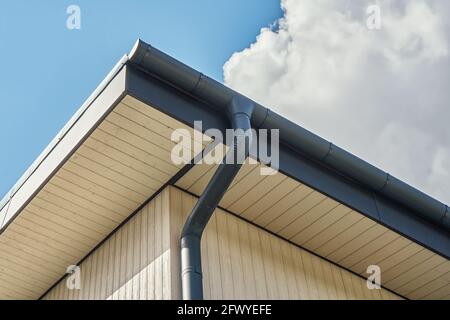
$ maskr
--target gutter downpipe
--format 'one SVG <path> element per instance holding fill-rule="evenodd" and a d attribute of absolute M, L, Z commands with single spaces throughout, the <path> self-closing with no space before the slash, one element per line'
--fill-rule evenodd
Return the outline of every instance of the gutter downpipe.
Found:
<path fill-rule="evenodd" d="M 181 266 L 182 296 L 183 300 L 203 300 L 203 290 L 201 260 L 201 240 L 203 232 L 214 211 L 223 197 L 226 191 L 234 179 L 248 155 L 252 139 L 251 123 L 250 121 L 253 111 L 254 105 L 251 101 L 240 96 L 234 96 L 227 107 L 227 113 L 234 132 L 233 144 L 208 184 L 205 190 L 197 202 L 186 222 L 181 235 Z M 246 150 L 243 153 L 238 150 Z"/>

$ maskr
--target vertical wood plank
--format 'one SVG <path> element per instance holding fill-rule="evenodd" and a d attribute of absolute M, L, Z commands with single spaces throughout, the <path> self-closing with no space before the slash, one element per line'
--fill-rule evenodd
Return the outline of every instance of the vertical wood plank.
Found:
<path fill-rule="evenodd" d="M 236 217 L 218 208 L 211 218 L 202 239 L 202 262 L 204 278 L 204 295 L 206 299 L 385 299 L 400 299 L 386 290 L 368 290 L 364 278 L 355 275 L 329 262 Z M 82 289 L 78 291 L 67 290 L 64 282 L 59 283 L 45 298 L 50 299 L 171 299 L 180 297 L 179 241 L 182 228 L 195 203 L 198 199 L 173 187 L 170 187 L 157 196 L 82 263 Z M 407 264 L 419 261 L 425 266 L 424 261 L 429 255 L 426 251 L 417 253 L 415 248 L 403 248 L 408 243 L 397 243 L 398 247 Z M 388 278 L 392 282 L 398 281 L 399 266 L 384 264 Z M 365 258 L 365 252 L 358 256 L 350 254 L 349 263 L 361 263 Z M 429 291 L 436 287 L 439 289 L 439 284 L 431 283 Z M 437 290 L 437 294 L 442 294 L 441 290 Z M 429 279 L 424 276 L 423 282 Z M 438 264 L 440 259 L 434 258 Z M 397 242 L 394 238 L 392 244 Z"/>
<path fill-rule="evenodd" d="M 221 272 L 222 293 L 223 299 L 232 299 L 234 294 L 234 285 L 232 275 L 232 270 L 230 254 L 229 249 L 229 244 L 227 232 L 227 220 L 225 215 L 219 214 L 217 216 L 218 239 L 219 245 L 219 251 L 220 263 L 222 267 Z"/>
<path fill-rule="evenodd" d="M 139 299 L 142 300 L 147 300 L 147 291 L 148 277 L 147 268 L 149 263 L 148 258 L 148 245 L 152 245 L 147 242 L 148 236 L 148 205 L 142 209 L 141 226 L 140 224 L 141 229 L 140 238 L 140 254 L 141 258 L 140 263 L 140 276 Z"/>

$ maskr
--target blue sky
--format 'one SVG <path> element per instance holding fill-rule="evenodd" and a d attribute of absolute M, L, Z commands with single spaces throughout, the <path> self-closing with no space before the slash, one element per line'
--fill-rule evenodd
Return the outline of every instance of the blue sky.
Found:
<path fill-rule="evenodd" d="M 217 80 L 222 81 L 222 66 L 234 52 L 241 50 L 254 41 L 261 28 L 269 25 L 282 15 L 279 0 L 217 0 L 115 1 L 111 0 L 81 1 L 15 1 L 1 1 L 0 8 L 0 57 L 2 62 L 0 76 L 0 134 L 1 140 L 0 163 L 0 199 L 6 193 L 40 153 L 121 57 L 130 50 L 136 39 L 140 38 Z M 81 30 L 70 30 L 66 29 L 67 7 L 73 3 L 81 8 Z"/>

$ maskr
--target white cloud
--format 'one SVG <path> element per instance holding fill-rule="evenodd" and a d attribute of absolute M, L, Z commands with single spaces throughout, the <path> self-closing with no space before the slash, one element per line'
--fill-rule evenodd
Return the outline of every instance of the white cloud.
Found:
<path fill-rule="evenodd" d="M 352 0 L 282 0 L 281 4 L 285 14 L 278 22 L 278 28 L 264 28 L 250 47 L 233 55 L 224 66 L 224 77 L 226 84 L 293 120 L 301 125 L 439 199 L 450 204 L 450 65 L 449 46 L 450 26 L 446 16 L 450 11 L 450 2 L 437 0 L 356 1 Z M 382 19 L 382 30 L 369 30 L 366 26 L 366 7 L 373 4 L 380 4 Z"/>

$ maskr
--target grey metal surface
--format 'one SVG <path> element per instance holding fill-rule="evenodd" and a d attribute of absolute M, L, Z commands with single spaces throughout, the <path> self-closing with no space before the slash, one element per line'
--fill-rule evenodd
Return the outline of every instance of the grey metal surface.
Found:
<path fill-rule="evenodd" d="M 211 179 L 194 207 L 183 228 L 181 236 L 181 264 L 182 298 L 185 300 L 199 300 L 203 299 L 203 289 L 201 259 L 201 239 L 205 228 L 215 210 L 243 164 L 249 153 L 252 137 L 250 120 L 254 106 L 251 100 L 238 96 L 234 99 L 232 99 L 227 107 L 227 112 L 232 128 L 236 130 L 242 129 L 243 131 L 235 133 L 233 146 L 230 149 Z M 244 150 L 246 152 L 238 152 Z"/>

